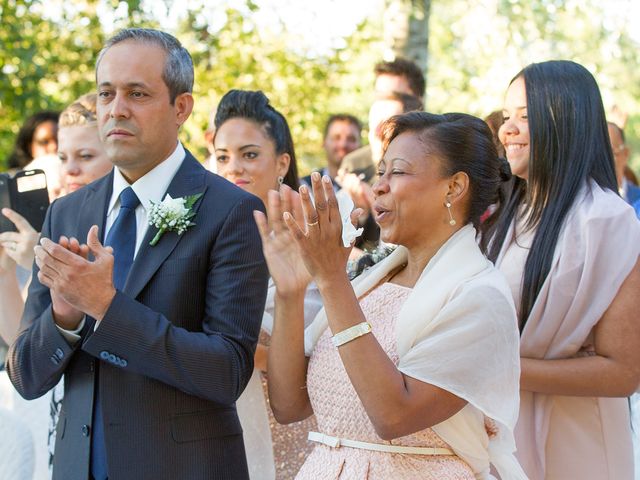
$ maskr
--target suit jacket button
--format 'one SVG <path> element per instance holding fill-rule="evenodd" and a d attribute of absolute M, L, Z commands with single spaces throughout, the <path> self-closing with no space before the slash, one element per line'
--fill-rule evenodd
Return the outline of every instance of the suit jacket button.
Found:
<path fill-rule="evenodd" d="M 55 352 L 55 355 L 60 359 L 62 359 L 64 355 L 64 353 L 62 349 L 61 348 L 57 348 Z"/>
<path fill-rule="evenodd" d="M 59 365 L 60 361 L 56 356 L 51 356 L 50 359 L 51 360 L 53 364 L 58 365 Z"/>
<path fill-rule="evenodd" d="M 100 354 L 100 358 L 103 360 L 108 360 L 109 358 L 109 352 L 107 351 L 101 351 Z"/>
<path fill-rule="evenodd" d="M 114 354 L 110 354 L 108 357 L 108 361 L 113 364 L 116 364 L 116 356 Z"/>
<path fill-rule="evenodd" d="M 82 425 L 81 430 L 83 436 L 88 437 L 90 433 L 90 428 L 89 426 L 85 424 L 86 425 Z"/>

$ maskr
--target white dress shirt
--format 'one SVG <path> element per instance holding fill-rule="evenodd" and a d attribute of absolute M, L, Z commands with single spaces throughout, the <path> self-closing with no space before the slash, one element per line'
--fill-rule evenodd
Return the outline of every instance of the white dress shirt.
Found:
<path fill-rule="evenodd" d="M 185 150 L 179 141 L 177 147 L 170 156 L 142 177 L 132 184 L 129 184 L 118 168 L 114 170 L 112 195 L 108 205 L 105 227 L 103 239 L 106 239 L 109 231 L 117 219 L 120 209 L 120 195 L 123 190 L 130 186 L 140 201 L 140 205 L 135 209 L 137 227 L 134 259 L 137 254 L 148 229 L 148 217 L 152 202 L 157 203 L 161 202 L 173 178 L 183 162 L 185 155 Z"/>
<path fill-rule="evenodd" d="M 132 184 L 127 181 L 118 168 L 114 169 L 112 194 L 108 205 L 103 242 L 107 237 L 109 231 L 117 219 L 120 209 L 120 193 L 130 185 L 140 201 L 135 211 L 137 228 L 134 258 L 137 254 L 148 229 L 148 217 L 152 202 L 157 203 L 161 202 L 170 184 L 181 165 L 186 155 L 182 144 L 178 142 L 176 148 L 170 156 Z M 84 318 L 75 330 L 67 330 L 55 325 L 68 342 L 73 345 L 80 340 L 80 332 L 84 326 L 85 320 Z M 96 323 L 96 330 L 99 325 Z"/>

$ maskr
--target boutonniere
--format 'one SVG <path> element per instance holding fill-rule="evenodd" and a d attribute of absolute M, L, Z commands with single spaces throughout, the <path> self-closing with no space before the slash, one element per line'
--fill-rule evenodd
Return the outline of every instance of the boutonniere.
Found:
<path fill-rule="evenodd" d="M 180 236 L 190 227 L 196 225 L 190 220 L 196 215 L 193 210 L 193 206 L 202 195 L 202 193 L 173 199 L 168 193 L 164 200 L 158 203 L 151 201 L 151 207 L 149 215 L 149 224 L 159 229 L 150 243 L 151 246 L 155 246 L 165 232 L 175 232 Z"/>

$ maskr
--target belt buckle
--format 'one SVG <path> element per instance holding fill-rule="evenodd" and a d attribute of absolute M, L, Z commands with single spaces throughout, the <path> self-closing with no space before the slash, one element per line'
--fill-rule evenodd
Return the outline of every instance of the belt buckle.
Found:
<path fill-rule="evenodd" d="M 335 437 L 324 434 L 322 434 L 323 436 L 323 443 L 333 448 L 339 448 L 341 445 L 341 440 L 339 437 Z"/>

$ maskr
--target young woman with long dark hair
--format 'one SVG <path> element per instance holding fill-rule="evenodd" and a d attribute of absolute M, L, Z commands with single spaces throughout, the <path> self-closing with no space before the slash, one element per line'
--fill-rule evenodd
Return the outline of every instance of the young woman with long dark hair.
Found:
<path fill-rule="evenodd" d="M 603 105 L 595 78 L 583 67 L 571 61 L 553 61 L 529 65 L 514 77 L 507 91 L 503 113 L 505 121 L 498 133 L 516 179 L 509 189 L 501 209 L 484 224 L 483 245 L 489 245 L 489 256 L 506 275 L 515 299 L 521 335 L 521 408 L 516 433 L 519 460 L 532 480 L 633 478 L 629 410 L 626 399 L 640 384 L 640 321 L 638 317 L 640 280 L 640 228 L 633 211 L 617 194 L 617 186 Z"/>

